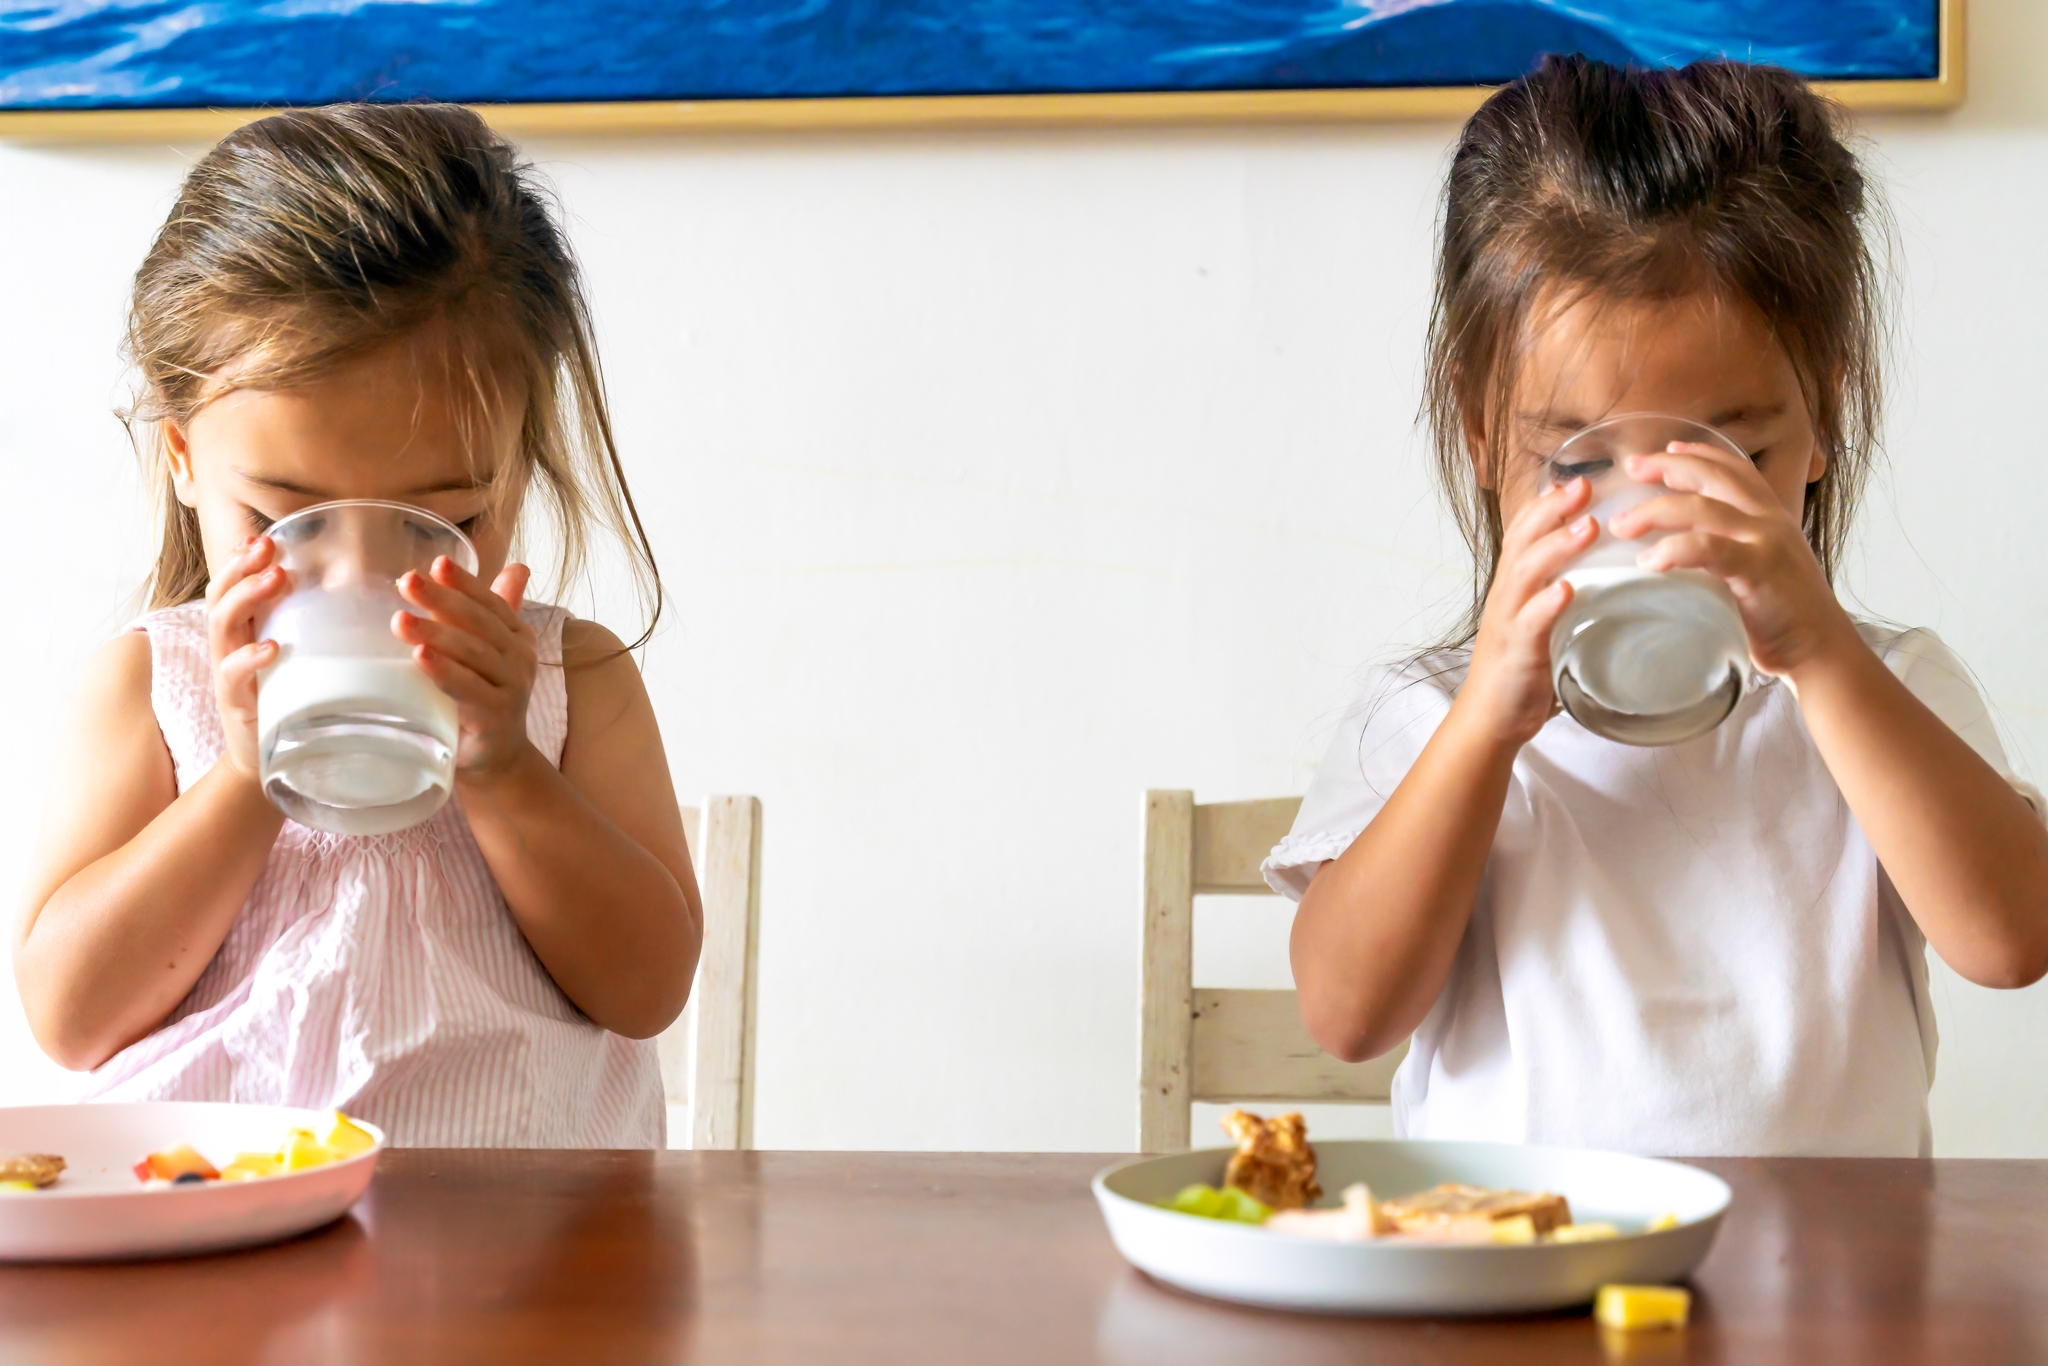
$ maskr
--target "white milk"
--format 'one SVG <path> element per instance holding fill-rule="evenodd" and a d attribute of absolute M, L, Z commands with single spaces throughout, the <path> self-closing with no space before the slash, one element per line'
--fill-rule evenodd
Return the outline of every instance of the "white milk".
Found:
<path fill-rule="evenodd" d="M 445 801 L 452 781 L 458 734 L 455 704 L 411 659 L 306 654 L 287 647 L 282 658 L 259 677 L 258 736 L 266 792 L 277 805 L 302 824 L 347 834 L 376 834 L 404 828 L 426 818 Z"/>

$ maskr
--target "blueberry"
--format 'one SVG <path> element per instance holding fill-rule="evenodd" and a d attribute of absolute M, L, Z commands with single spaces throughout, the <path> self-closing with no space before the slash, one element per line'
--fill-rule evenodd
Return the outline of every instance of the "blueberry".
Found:
<path fill-rule="evenodd" d="M 201 1174 L 196 1172 L 186 1172 L 173 1177 L 172 1185 L 203 1184 L 208 1179 Z"/>

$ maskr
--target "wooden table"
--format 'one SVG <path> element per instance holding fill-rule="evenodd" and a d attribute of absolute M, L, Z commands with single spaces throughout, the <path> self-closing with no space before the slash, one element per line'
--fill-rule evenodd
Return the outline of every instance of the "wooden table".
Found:
<path fill-rule="evenodd" d="M 1733 1211 L 1697 1280 L 1694 1324 L 1683 1332 L 1604 1340 L 1585 1314 L 1490 1322 L 1326 1320 L 1216 1306 L 1160 1288 L 1126 1267 L 1111 1248 L 1086 1183 L 1107 1158 L 1077 1155 L 400 1151 L 387 1154 L 368 1199 L 342 1223 L 286 1245 L 177 1263 L 0 1268 L 0 1362 L 462 1363 L 920 1363 L 1220 1366 L 1492 1362 L 1970 1363 L 2048 1360 L 2048 1162 L 1789 1160 L 1705 1162 L 1735 1186 Z"/>

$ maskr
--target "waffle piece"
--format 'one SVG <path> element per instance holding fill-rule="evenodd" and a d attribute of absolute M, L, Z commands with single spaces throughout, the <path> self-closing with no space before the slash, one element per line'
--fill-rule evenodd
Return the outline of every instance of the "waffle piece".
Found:
<path fill-rule="evenodd" d="M 56 1182 L 66 1165 L 64 1157 L 48 1154 L 0 1154 L 0 1182 L 25 1182 L 38 1187 L 48 1187 Z"/>
<path fill-rule="evenodd" d="M 1456 1224 L 1487 1224 L 1521 1215 L 1528 1215 L 1538 1236 L 1572 1222 L 1568 1203 L 1562 1195 L 1490 1189 L 1447 1183 L 1416 1194 L 1382 1202 L 1382 1209 L 1403 1231 L 1420 1233 L 1441 1230 Z"/>
<path fill-rule="evenodd" d="M 1301 1114 L 1292 1113 L 1268 1120 L 1237 1108 L 1223 1118 L 1222 1127 L 1239 1145 L 1226 1170 L 1225 1185 L 1238 1188 L 1274 1210 L 1298 1210 L 1321 1198 L 1322 1191 L 1316 1180 L 1316 1154 L 1306 1139 L 1306 1126 Z"/>

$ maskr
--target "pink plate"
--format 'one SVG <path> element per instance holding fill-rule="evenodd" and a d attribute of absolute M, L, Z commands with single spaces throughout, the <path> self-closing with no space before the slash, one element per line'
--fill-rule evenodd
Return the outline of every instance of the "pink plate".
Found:
<path fill-rule="evenodd" d="M 164 1187 L 144 1186 L 132 1173 L 133 1164 L 150 1152 L 186 1142 L 219 1167 L 242 1151 L 273 1152 L 293 1127 L 324 1133 L 328 1112 L 276 1107 L 164 1102 L 0 1108 L 0 1153 L 48 1153 L 63 1156 L 68 1166 L 56 1185 L 39 1191 L 0 1192 L 0 1260 L 67 1260 L 157 1257 L 214 1251 L 275 1241 L 321 1226 L 341 1216 L 367 1189 L 384 1139 L 380 1130 L 363 1125 L 379 1142 L 369 1153 L 318 1168 L 259 1180 Z"/>

